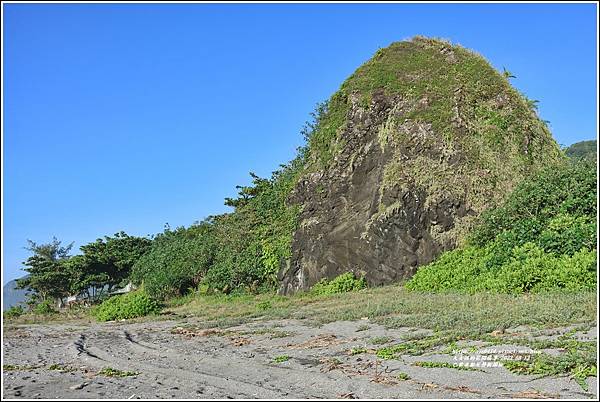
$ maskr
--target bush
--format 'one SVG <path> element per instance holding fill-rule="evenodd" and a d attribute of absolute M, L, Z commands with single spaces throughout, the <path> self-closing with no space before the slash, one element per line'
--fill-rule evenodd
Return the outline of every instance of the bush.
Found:
<path fill-rule="evenodd" d="M 142 290 L 138 290 L 124 295 L 113 296 L 92 310 L 92 313 L 98 321 L 106 321 L 135 318 L 157 313 L 160 311 L 159 303 Z"/>
<path fill-rule="evenodd" d="M 33 313 L 41 315 L 46 315 L 53 314 L 57 313 L 57 311 L 54 307 L 52 302 L 49 300 L 45 300 L 35 305 L 32 310 Z"/>
<path fill-rule="evenodd" d="M 24 308 L 20 305 L 16 305 L 11 307 L 5 311 L 3 313 L 4 318 L 7 319 L 12 319 L 17 318 L 24 314 L 25 312 Z"/>
<path fill-rule="evenodd" d="M 577 232 L 581 246 L 596 244 L 595 222 L 597 214 L 596 197 L 597 176 L 595 166 L 586 162 L 565 163 L 561 168 L 554 167 L 545 169 L 533 178 L 522 182 L 508 198 L 503 205 L 482 214 L 480 225 L 474 231 L 468 242 L 477 246 L 484 246 L 505 232 L 513 232 L 513 246 L 520 246 L 528 242 L 540 243 L 540 236 L 544 230 L 563 232 L 568 229 Z M 554 251 L 560 254 L 578 251 L 580 247 L 575 247 L 571 244 L 563 248 L 557 243 Z"/>
<path fill-rule="evenodd" d="M 190 288 L 195 288 L 206 273 L 213 259 L 212 235 L 210 225 L 203 223 L 186 229 L 180 228 L 174 231 L 167 230 L 156 239 L 151 250 L 139 259 L 133 267 L 132 280 L 137 284 L 143 284 L 146 292 L 156 299 L 163 300 L 169 297 L 182 295 Z"/>
<path fill-rule="evenodd" d="M 438 260 L 418 271 L 406 285 L 409 290 L 426 291 L 455 291 L 469 293 L 488 291 L 503 293 L 515 293 L 563 290 L 569 291 L 592 290 L 596 288 L 596 252 L 583 249 L 570 256 L 566 254 L 558 256 L 547 252 L 531 242 L 524 245 L 511 250 L 506 261 L 499 265 L 492 263 L 495 256 L 494 247 L 478 248 L 473 246 L 459 249 L 443 254 Z"/>
<path fill-rule="evenodd" d="M 359 290 L 366 288 L 367 286 L 366 282 L 364 278 L 357 278 L 351 271 L 338 276 L 330 281 L 323 279 L 315 284 L 311 289 L 311 293 L 319 295 L 325 295 L 329 294 L 342 293 Z"/>
<path fill-rule="evenodd" d="M 538 292 L 559 290 L 574 291 L 596 289 L 596 170 L 591 164 L 584 162 L 566 163 L 562 168 L 547 169 L 537 176 L 520 184 L 503 205 L 484 214 L 480 225 L 475 230 L 466 246 L 443 254 L 440 258 L 419 270 L 406 285 L 409 290 L 474 292 L 485 291 L 508 293 Z"/>

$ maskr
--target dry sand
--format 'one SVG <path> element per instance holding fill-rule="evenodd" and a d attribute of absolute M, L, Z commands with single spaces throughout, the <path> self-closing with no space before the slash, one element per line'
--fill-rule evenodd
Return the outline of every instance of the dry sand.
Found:
<path fill-rule="evenodd" d="M 193 318 L 157 321 L 97 323 L 84 322 L 36 325 L 12 325 L 4 328 L 3 351 L 3 398 L 117 398 L 121 399 L 186 398 L 500 398 L 596 398 L 596 378 L 589 378 L 590 391 L 586 392 L 574 381 L 566 377 L 554 378 L 514 375 L 502 367 L 490 367 L 475 371 L 458 370 L 454 368 L 428 368 L 411 365 L 416 361 L 455 361 L 452 355 L 440 352 L 421 356 L 406 356 L 398 360 L 380 360 L 372 353 L 350 355 L 351 348 L 374 349 L 383 345 L 372 345 L 373 337 L 389 337 L 391 343 L 399 342 L 405 335 L 428 331 L 408 328 L 388 329 L 365 320 L 332 323 L 319 327 L 312 327 L 301 321 L 283 320 L 254 322 L 225 329 L 202 330 L 196 328 Z M 109 377 L 98 373 L 105 367 L 139 373 L 129 377 Z M 400 372 L 409 375 L 409 380 L 397 379 Z M 274 361 L 279 356 L 289 356 L 287 361 Z M 596 337 L 596 328 L 592 328 L 588 336 Z"/>

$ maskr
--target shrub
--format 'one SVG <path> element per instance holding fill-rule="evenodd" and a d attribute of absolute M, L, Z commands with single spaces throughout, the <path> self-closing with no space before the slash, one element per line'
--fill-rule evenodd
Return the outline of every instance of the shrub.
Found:
<path fill-rule="evenodd" d="M 92 310 L 92 313 L 98 321 L 107 321 L 140 317 L 160 312 L 160 308 L 159 303 L 142 290 L 138 290 L 124 295 L 113 296 Z"/>
<path fill-rule="evenodd" d="M 536 292 L 562 290 L 573 291 L 596 289 L 596 175 L 594 167 L 587 162 L 566 163 L 561 169 L 553 168 L 542 172 L 534 178 L 520 184 L 503 205 L 484 214 L 480 226 L 476 228 L 467 245 L 444 254 L 435 261 L 420 269 L 406 285 L 409 290 L 474 292 L 487 291 L 506 293 Z"/>
<path fill-rule="evenodd" d="M 54 307 L 52 302 L 50 300 L 46 300 L 37 304 L 33 307 L 32 312 L 36 314 L 45 315 L 53 314 L 57 313 L 57 311 Z"/>
<path fill-rule="evenodd" d="M 319 295 L 341 293 L 359 290 L 363 289 L 367 287 L 366 280 L 363 278 L 357 278 L 354 273 L 348 272 L 338 276 L 330 281 L 323 279 L 316 283 L 311 289 L 311 293 Z"/>
<path fill-rule="evenodd" d="M 563 232 L 568 229 L 575 231 L 582 241 L 586 241 L 595 244 L 595 223 L 597 214 L 596 195 L 597 176 L 595 166 L 586 162 L 565 163 L 561 168 L 554 167 L 545 169 L 534 177 L 519 184 L 503 205 L 482 214 L 480 225 L 474 231 L 468 242 L 477 246 L 484 246 L 506 231 L 511 232 L 513 236 L 513 246 L 519 246 L 531 241 L 539 244 L 541 235 L 544 230 Z M 574 248 L 569 243 L 564 250 L 557 243 L 554 251 L 560 254 L 577 251 L 586 244 Z"/>
<path fill-rule="evenodd" d="M 20 305 L 16 305 L 11 307 L 5 311 L 3 313 L 4 318 L 7 319 L 12 319 L 17 318 L 24 314 L 25 312 L 24 308 Z"/>
<path fill-rule="evenodd" d="M 459 249 L 443 254 L 438 260 L 418 271 L 406 285 L 409 290 L 426 291 L 446 291 L 450 290 L 468 293 L 483 291 L 490 291 L 502 293 L 512 293 L 535 292 L 558 290 L 575 291 L 596 289 L 596 252 L 585 249 L 580 250 L 571 256 L 567 254 L 558 256 L 547 252 L 531 242 L 526 245 L 512 249 L 506 262 L 498 266 L 489 262 L 495 257 L 493 247 L 479 248 L 473 246 Z"/>
<path fill-rule="evenodd" d="M 156 239 L 150 251 L 140 258 L 133 267 L 132 280 L 137 284 L 143 283 L 145 291 L 151 296 L 160 300 L 184 294 L 190 288 L 195 288 L 201 281 L 213 259 L 213 253 L 211 227 L 207 222 L 186 229 L 182 228 L 172 231 L 168 229 Z"/>

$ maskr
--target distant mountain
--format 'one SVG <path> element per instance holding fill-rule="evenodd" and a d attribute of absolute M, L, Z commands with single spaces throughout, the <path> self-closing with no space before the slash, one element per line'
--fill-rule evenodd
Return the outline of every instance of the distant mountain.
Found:
<path fill-rule="evenodd" d="M 588 140 L 575 143 L 565 149 L 565 152 L 568 157 L 575 159 L 586 159 L 592 161 L 596 161 L 597 157 L 597 140 Z"/>
<path fill-rule="evenodd" d="M 12 280 L 4 285 L 2 293 L 3 299 L 3 310 L 7 310 L 7 309 L 20 303 L 24 303 L 30 291 L 26 289 L 17 289 L 17 280 Z"/>

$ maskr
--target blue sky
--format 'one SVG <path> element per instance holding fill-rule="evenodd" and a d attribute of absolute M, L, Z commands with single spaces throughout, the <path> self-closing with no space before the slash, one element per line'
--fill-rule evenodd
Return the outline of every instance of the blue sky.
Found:
<path fill-rule="evenodd" d="M 67 243 L 74 240 L 76 248 L 101 236 L 122 230 L 138 236 L 161 232 L 164 225 L 188 225 L 209 215 L 227 211 L 222 199 L 236 194 L 235 185 L 250 183 L 249 171 L 265 176 L 293 157 L 301 141 L 300 129 L 316 103 L 329 97 L 358 66 L 371 57 L 378 48 L 418 34 L 446 38 L 482 53 L 499 70 L 504 66 L 518 77 L 512 83 L 531 98 L 540 100 L 541 117 L 549 121 L 557 142 L 566 145 L 596 136 L 596 6 L 592 4 L 489 4 L 485 5 L 431 4 L 281 4 L 277 5 L 139 4 L 4 4 L 3 243 L 3 282 L 21 276 L 21 262 L 27 259 L 26 238 L 42 243 L 55 236 Z"/>

